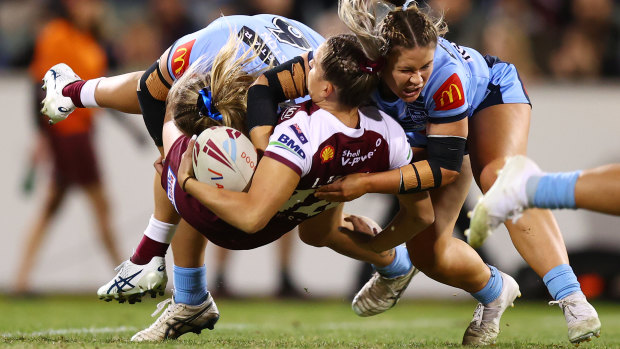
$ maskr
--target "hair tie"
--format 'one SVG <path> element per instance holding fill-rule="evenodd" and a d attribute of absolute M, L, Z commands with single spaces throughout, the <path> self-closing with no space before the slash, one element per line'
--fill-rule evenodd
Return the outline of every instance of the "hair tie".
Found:
<path fill-rule="evenodd" d="M 219 112 L 212 104 L 212 95 L 209 86 L 199 90 L 199 95 L 197 101 L 197 105 L 199 112 L 200 117 L 208 117 L 214 120 L 218 121 L 222 121 L 222 116 Z"/>
<path fill-rule="evenodd" d="M 411 3 L 415 3 L 417 1 L 413 0 L 407 0 L 404 4 L 402 8 L 402 11 L 406 11 L 411 4 Z"/>
<path fill-rule="evenodd" d="M 384 64 L 384 59 L 382 58 L 376 61 L 372 61 L 372 60 L 366 58 L 360 62 L 359 67 L 362 71 L 369 74 L 373 74 L 377 73 L 383 68 Z"/>

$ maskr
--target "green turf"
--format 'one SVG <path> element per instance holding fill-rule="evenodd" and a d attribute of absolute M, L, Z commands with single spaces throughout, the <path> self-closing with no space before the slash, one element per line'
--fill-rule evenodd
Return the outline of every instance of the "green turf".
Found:
<path fill-rule="evenodd" d="M 370 318 L 358 318 L 350 309 L 348 300 L 294 302 L 279 302 L 267 300 L 219 300 L 218 305 L 222 316 L 214 331 L 205 330 L 201 335 L 187 334 L 178 340 L 155 344 L 131 343 L 129 339 L 133 333 L 149 325 L 154 319 L 149 316 L 157 304 L 154 299 L 135 305 L 106 303 L 86 296 L 53 296 L 30 299 L 15 299 L 0 296 L 0 347 L 21 348 L 53 347 L 58 348 L 178 348 L 199 346 L 205 348 L 437 348 L 460 347 L 460 341 L 475 306 L 474 302 L 436 301 L 404 301 L 387 313 Z M 516 308 L 507 310 L 502 320 L 502 330 L 496 348 L 575 348 L 566 339 L 566 327 L 560 308 L 547 306 L 544 302 L 529 302 L 519 301 Z M 579 348 L 620 348 L 620 304 L 595 303 L 603 325 L 601 338 L 582 344 Z"/>

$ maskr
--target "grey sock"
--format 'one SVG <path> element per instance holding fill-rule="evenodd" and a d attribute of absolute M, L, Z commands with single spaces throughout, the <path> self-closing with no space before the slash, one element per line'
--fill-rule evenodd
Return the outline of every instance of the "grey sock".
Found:
<path fill-rule="evenodd" d="M 534 202 L 534 200 L 539 182 L 543 175 L 534 175 L 529 178 L 528 179 L 526 183 L 526 194 L 528 202 L 528 206 L 530 206 L 531 207 Z"/>

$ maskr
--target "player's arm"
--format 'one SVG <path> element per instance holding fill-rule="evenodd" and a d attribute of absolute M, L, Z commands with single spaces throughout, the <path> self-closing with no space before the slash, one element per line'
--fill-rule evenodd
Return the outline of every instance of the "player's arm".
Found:
<path fill-rule="evenodd" d="M 278 161 L 268 157 L 263 157 L 257 167 L 248 192 L 236 192 L 218 188 L 198 181 L 193 177 L 192 152 L 196 139 L 192 139 L 189 143 L 187 149 L 183 155 L 178 174 L 178 179 L 182 188 L 226 222 L 247 233 L 254 233 L 264 228 L 277 211 L 291 196 L 300 180 L 300 176 L 289 167 Z"/>
<path fill-rule="evenodd" d="M 247 114 L 246 121 L 251 140 L 257 149 L 264 151 L 268 143 L 268 139 L 277 123 L 278 116 L 277 112 L 278 104 L 291 99 L 302 97 L 308 94 L 306 82 L 306 77 L 308 70 L 308 65 L 309 53 L 305 53 L 263 73 L 250 88 L 248 92 L 247 103 Z"/>
<path fill-rule="evenodd" d="M 375 173 L 355 174 L 347 176 L 331 184 L 319 188 L 315 194 L 317 198 L 333 201 L 350 201 L 366 193 L 380 193 L 401 194 L 421 192 L 446 185 L 453 182 L 457 177 L 460 171 L 464 155 L 467 133 L 467 117 L 455 122 L 439 124 L 428 124 L 427 129 L 428 142 L 427 147 L 428 159 L 417 161 L 393 170 Z"/>

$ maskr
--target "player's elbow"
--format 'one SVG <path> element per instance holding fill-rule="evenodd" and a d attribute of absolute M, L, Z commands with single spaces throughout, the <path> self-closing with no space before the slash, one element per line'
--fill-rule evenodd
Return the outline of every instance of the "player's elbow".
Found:
<path fill-rule="evenodd" d="M 460 174 L 460 171 L 448 170 L 442 167 L 441 171 L 442 175 L 441 186 L 444 186 L 452 183 L 456 181 L 456 180 Z"/>
<path fill-rule="evenodd" d="M 248 234 L 253 234 L 258 232 L 265 228 L 270 221 L 270 217 L 266 218 L 267 216 L 263 214 L 256 212 L 252 212 L 247 214 L 244 214 L 245 218 L 243 224 L 238 228 Z"/>
<path fill-rule="evenodd" d="M 427 228 L 435 222 L 435 215 L 431 200 L 426 200 L 419 204 L 415 210 L 409 210 L 407 215 L 411 221 L 415 222 L 416 225 L 422 229 Z"/>

